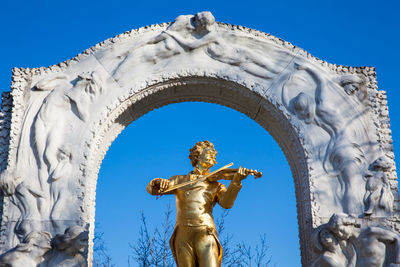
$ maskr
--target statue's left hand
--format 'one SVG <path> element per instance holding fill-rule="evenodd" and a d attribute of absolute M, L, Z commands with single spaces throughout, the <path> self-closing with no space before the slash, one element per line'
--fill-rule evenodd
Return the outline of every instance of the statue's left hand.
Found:
<path fill-rule="evenodd" d="M 239 183 L 248 176 L 251 172 L 252 171 L 246 168 L 239 167 L 237 172 L 235 174 L 233 178 L 233 181 Z"/>
<path fill-rule="evenodd" d="M 157 179 L 153 179 L 150 183 L 151 186 L 155 188 L 158 192 L 158 193 L 162 193 L 164 191 L 168 189 L 171 183 L 169 180 L 160 178 L 155 178 Z"/>

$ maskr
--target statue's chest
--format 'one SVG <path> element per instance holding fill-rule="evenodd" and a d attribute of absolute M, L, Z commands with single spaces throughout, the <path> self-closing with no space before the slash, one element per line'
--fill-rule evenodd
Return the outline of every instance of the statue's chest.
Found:
<path fill-rule="evenodd" d="M 211 183 L 207 181 L 203 182 L 199 182 L 195 184 L 183 187 L 177 190 L 177 198 L 181 201 L 183 201 L 189 203 L 209 204 L 213 204 L 216 200 L 217 193 L 217 189 L 218 187 L 216 183 Z"/>

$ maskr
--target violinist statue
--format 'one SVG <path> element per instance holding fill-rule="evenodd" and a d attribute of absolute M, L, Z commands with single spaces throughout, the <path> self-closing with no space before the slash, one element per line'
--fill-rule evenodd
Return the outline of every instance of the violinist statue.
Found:
<path fill-rule="evenodd" d="M 176 223 L 170 242 L 170 246 L 176 263 L 178 267 L 214 267 L 221 266 L 222 254 L 222 247 L 219 241 L 212 214 L 213 208 L 216 203 L 227 209 L 232 207 L 239 192 L 242 186 L 241 181 L 251 174 L 260 178 L 262 174 L 254 170 L 239 167 L 238 169 L 227 169 L 231 164 L 211 173 L 209 169 L 216 164 L 216 156 L 217 152 L 211 142 L 207 141 L 197 142 L 190 152 L 189 158 L 194 169 L 188 175 L 179 175 L 166 179 L 157 178 L 150 181 L 147 187 L 147 191 L 152 195 L 174 194 L 176 199 L 177 216 Z M 223 184 L 217 181 L 221 179 L 232 180 L 228 188 Z"/>

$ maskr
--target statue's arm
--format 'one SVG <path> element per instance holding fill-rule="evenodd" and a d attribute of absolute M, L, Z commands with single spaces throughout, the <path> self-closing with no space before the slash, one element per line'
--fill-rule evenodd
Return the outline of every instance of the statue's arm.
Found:
<path fill-rule="evenodd" d="M 398 234 L 386 229 L 379 227 L 370 226 L 365 230 L 367 234 L 375 236 L 378 240 L 382 242 L 389 243 L 394 242 L 400 240 L 400 236 Z"/>
<path fill-rule="evenodd" d="M 228 209 L 232 207 L 236 199 L 237 195 L 242 187 L 242 185 L 241 181 L 247 177 L 247 176 L 253 171 L 246 168 L 239 167 L 232 180 L 227 190 L 223 184 L 220 184 L 220 187 L 218 193 L 218 198 L 217 200 L 221 207 Z"/>
<path fill-rule="evenodd" d="M 215 38 L 209 33 L 203 36 L 202 38 L 191 41 L 187 38 L 183 38 L 179 33 L 172 31 L 166 31 L 165 33 L 169 35 L 174 39 L 183 47 L 190 50 L 193 50 L 206 45 L 214 41 Z"/>
<path fill-rule="evenodd" d="M 377 227 L 370 227 L 373 232 L 377 235 L 378 235 L 378 239 L 382 242 L 394 242 L 395 246 L 395 250 L 396 264 L 400 264 L 400 235 L 392 231 Z"/>
<path fill-rule="evenodd" d="M 157 35 L 153 38 L 146 42 L 146 44 L 155 44 L 165 40 L 167 38 L 167 34 L 164 33 L 166 32 L 162 32 L 162 33 Z"/>
<path fill-rule="evenodd" d="M 307 72 L 314 80 L 317 84 L 321 84 L 325 82 L 320 78 L 320 77 L 317 72 L 308 66 L 300 64 L 296 62 L 294 64 L 296 69 L 299 70 L 303 70 Z"/>
<path fill-rule="evenodd" d="M 369 227 L 364 231 L 368 231 L 367 234 L 369 234 L 373 235 L 380 241 L 384 243 L 394 243 L 395 245 L 396 264 L 400 264 L 400 235 L 392 231 L 378 227 Z"/>
<path fill-rule="evenodd" d="M 315 96 L 315 97 L 317 100 L 317 102 L 324 100 L 326 96 L 326 89 L 327 85 L 325 81 L 320 76 L 316 71 L 308 66 L 295 63 L 295 68 L 298 70 L 303 70 L 307 72 L 312 78 L 316 83 L 317 85 Z"/>
<path fill-rule="evenodd" d="M 239 192 L 242 187 L 242 185 L 239 181 L 239 183 L 232 181 L 227 189 L 225 185 L 221 184 L 219 186 L 217 201 L 222 208 L 228 209 L 232 208 L 237 196 Z"/>
<path fill-rule="evenodd" d="M 170 37 L 164 32 L 163 32 L 153 37 L 149 40 L 142 42 L 133 48 L 133 50 L 134 50 L 138 49 L 147 45 L 151 45 L 156 44 L 163 41 L 168 37 Z"/>

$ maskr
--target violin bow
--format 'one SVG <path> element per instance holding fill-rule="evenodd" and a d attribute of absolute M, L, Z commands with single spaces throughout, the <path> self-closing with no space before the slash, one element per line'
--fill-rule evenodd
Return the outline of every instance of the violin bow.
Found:
<path fill-rule="evenodd" d="M 199 179 L 194 180 L 181 183 L 178 184 L 173 186 L 162 192 L 159 193 L 164 194 L 174 190 L 185 186 L 194 184 L 198 182 L 204 181 L 209 177 L 219 172 L 232 166 L 233 164 L 234 163 L 230 163 L 210 173 Z"/>

